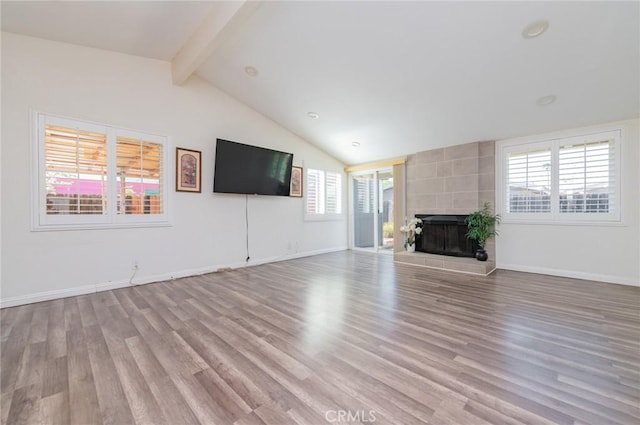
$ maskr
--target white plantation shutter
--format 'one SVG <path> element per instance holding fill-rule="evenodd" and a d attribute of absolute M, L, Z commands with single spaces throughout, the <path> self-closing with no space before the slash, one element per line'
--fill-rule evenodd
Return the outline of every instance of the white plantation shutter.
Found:
<path fill-rule="evenodd" d="M 547 213 L 551 211 L 551 148 L 528 152 L 517 152 L 509 153 L 507 157 L 507 203 L 506 208 L 509 213 Z"/>
<path fill-rule="evenodd" d="M 117 165 L 117 176 L 118 214 L 163 214 L 163 199 L 164 190 L 161 177 L 163 173 L 163 148 L 162 144 L 150 142 L 135 138 L 118 136 L 116 149 Z"/>
<path fill-rule="evenodd" d="M 307 214 L 324 214 L 324 172 L 319 170 L 309 169 L 307 170 L 306 189 L 306 196 Z"/>
<path fill-rule="evenodd" d="M 311 169 L 307 169 L 306 188 L 306 214 L 316 217 L 327 214 L 342 214 L 342 176 L 340 173 Z"/>
<path fill-rule="evenodd" d="M 571 144 L 560 146 L 559 153 L 559 205 L 561 213 L 609 213 L 615 209 L 615 163 L 614 159 L 615 145 L 613 141 L 606 140 L 577 144 Z"/>
<path fill-rule="evenodd" d="M 34 166 L 38 171 L 38 180 L 34 182 L 32 226 L 33 230 L 115 227 L 134 225 L 168 225 L 167 214 L 166 183 L 167 137 L 119 129 L 113 127 L 34 112 L 33 117 L 36 148 L 34 152 Z"/>
<path fill-rule="evenodd" d="M 500 193 L 503 210 L 503 219 L 520 221 L 535 220 L 561 224 L 575 222 L 619 222 L 621 217 L 620 194 L 620 165 L 622 134 L 620 130 L 603 132 L 528 143 L 517 141 L 503 144 L 500 151 L 501 168 Z"/>
<path fill-rule="evenodd" d="M 341 195 L 342 184 L 341 183 L 341 175 L 337 173 L 327 172 L 326 175 L 326 205 L 325 212 L 329 214 L 339 214 L 342 212 L 341 203 L 342 196 Z"/>
<path fill-rule="evenodd" d="M 44 130 L 44 159 L 46 194 L 46 215 L 95 214 L 104 214 L 106 210 L 107 188 L 107 134 L 74 128 L 46 124 Z"/>

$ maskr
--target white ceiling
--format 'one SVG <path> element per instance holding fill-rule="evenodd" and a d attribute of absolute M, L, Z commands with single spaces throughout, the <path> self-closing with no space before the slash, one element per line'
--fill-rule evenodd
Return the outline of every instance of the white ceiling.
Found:
<path fill-rule="evenodd" d="M 200 23 L 203 17 L 211 7 L 210 2 L 180 1 L 2 1 L 2 30 L 57 41 L 75 44 L 168 61 L 172 59 Z"/>
<path fill-rule="evenodd" d="M 447 145 L 527 135 L 640 116 L 640 2 L 265 2 L 205 60 L 196 74 L 350 165 L 403 155 Z M 175 2 L 51 3 L 35 5 L 2 2 L 3 30 L 167 60 L 173 57 L 198 26 L 211 3 Z M 547 18 L 551 27 L 539 38 L 524 40 L 520 34 L 528 22 Z M 536 98 L 552 94 L 559 100 L 546 107 L 536 106 Z M 253 79 L 243 72 L 246 65 L 256 66 L 260 74 Z M 316 121 L 306 117 L 311 110 L 321 115 Z M 359 149 L 351 146 L 353 140 L 361 143 Z"/>

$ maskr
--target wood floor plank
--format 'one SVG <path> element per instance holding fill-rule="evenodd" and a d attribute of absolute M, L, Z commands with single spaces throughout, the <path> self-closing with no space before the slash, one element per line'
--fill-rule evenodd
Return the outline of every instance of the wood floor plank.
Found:
<path fill-rule="evenodd" d="M 504 371 L 497 368 L 491 359 L 486 358 L 477 361 L 462 359 L 458 361 L 478 371 L 517 384 L 525 386 L 540 393 L 551 395 L 556 403 L 567 403 L 574 406 L 578 406 L 586 411 L 596 415 L 606 414 L 608 420 L 615 420 L 621 423 L 640 421 L 638 406 L 634 406 L 632 402 L 628 404 L 612 398 L 612 394 L 603 391 L 604 394 L 599 395 L 592 391 L 584 390 L 577 386 L 572 386 L 559 381 L 556 375 L 556 381 L 545 376 L 545 371 L 540 371 L 540 368 L 534 368 L 529 372 L 530 368 L 527 364 Z M 602 405 L 602 400 L 606 400 L 607 406 Z M 527 363 L 521 360 L 520 364 Z M 604 418 L 599 419 L 601 423 Z M 568 408 L 562 410 L 572 410 Z"/>
<path fill-rule="evenodd" d="M 14 391 L 7 419 L 7 424 L 18 425 L 29 425 L 43 423 L 40 414 L 40 405 L 41 401 L 39 385 L 29 385 L 18 388 Z"/>
<path fill-rule="evenodd" d="M 33 315 L 30 327 L 29 343 L 46 342 L 47 336 L 48 325 L 49 315 L 49 309 L 45 304 L 41 304 L 36 307 Z"/>
<path fill-rule="evenodd" d="M 82 327 L 81 317 L 79 307 L 76 298 L 66 298 L 64 301 L 64 322 L 66 331 L 80 327 Z"/>
<path fill-rule="evenodd" d="M 77 298 L 78 306 L 81 318 L 81 322 L 83 327 L 88 327 L 97 324 L 98 321 L 90 296 L 78 296 Z"/>
<path fill-rule="evenodd" d="M 47 340 L 47 359 L 53 359 L 64 356 L 67 354 L 66 338 L 66 333 L 64 315 L 64 300 L 58 300 L 52 301 L 49 313 Z"/>
<path fill-rule="evenodd" d="M 126 338 L 125 342 L 135 361 L 139 369 L 144 376 L 145 380 L 150 383 L 162 380 L 168 376 L 166 371 L 164 370 L 149 346 L 146 343 L 140 336 Z"/>
<path fill-rule="evenodd" d="M 143 338 L 139 336 L 126 338 L 126 344 L 134 359 L 160 409 L 164 420 L 170 424 L 199 424 L 198 420 L 178 390 L 173 382 Z"/>
<path fill-rule="evenodd" d="M 42 398 L 40 404 L 40 415 L 42 422 L 48 425 L 66 425 L 71 423 L 69 405 L 68 393 L 66 391 L 56 393 Z"/>
<path fill-rule="evenodd" d="M 106 425 L 118 425 L 133 424 L 134 420 L 131 411 L 116 370 L 115 365 L 108 348 L 103 335 L 102 329 L 97 326 L 86 327 L 87 346 L 94 384 L 102 418 L 102 422 Z"/>
<path fill-rule="evenodd" d="M 67 363 L 69 394 L 69 413 L 71 424 L 103 424 L 100 412 L 93 373 L 92 373 L 85 333 L 85 327 L 67 332 L 67 338 L 69 350 L 67 357 Z"/>
<path fill-rule="evenodd" d="M 365 425 L 371 412 L 376 424 L 509 425 L 623 425 L 640 423 L 640 288 L 500 270 L 485 278 L 396 264 L 390 256 L 348 251 L 321 255 L 0 310 L 1 377 L 0 420 L 8 424 L 209 424 L 264 425 L 329 423 L 327 412 L 349 418 L 348 423 Z"/>
<path fill-rule="evenodd" d="M 45 371 L 46 342 L 40 342 L 27 345 L 22 358 L 22 362 L 19 366 L 19 371 L 15 386 L 17 388 L 25 387 L 32 385 L 42 389 L 43 375 Z"/>
<path fill-rule="evenodd" d="M 322 424 L 327 422 L 326 416 L 326 412 L 323 414 L 315 411 L 305 404 L 301 403 L 299 405 L 295 406 L 288 410 L 287 413 L 296 424 L 301 425 L 313 425 Z"/>
<path fill-rule="evenodd" d="M 466 402 L 454 399 L 449 400 L 444 400 L 437 410 L 436 414 L 430 419 L 430 423 L 434 425 L 448 425 L 452 424 L 461 425 L 491 425 L 491 423 L 486 421 L 483 419 L 465 410 Z"/>
<path fill-rule="evenodd" d="M 365 373 L 333 356 L 327 356 L 327 366 L 325 370 L 326 377 L 331 377 L 331 381 L 335 383 L 340 387 L 362 402 L 362 408 L 354 410 L 359 411 L 366 407 L 375 405 L 378 412 L 394 423 L 409 424 L 428 423 L 435 411 L 435 407 L 440 406 L 441 400 L 437 398 L 435 404 L 432 396 L 423 391 L 419 400 L 413 399 L 381 381 Z M 428 404 L 435 405 L 433 409 Z"/>
<path fill-rule="evenodd" d="M 42 380 L 42 397 L 48 397 L 57 393 L 63 392 L 68 393 L 68 360 L 66 356 L 50 360 L 46 362 Z"/>
<path fill-rule="evenodd" d="M 195 374 L 196 379 L 207 392 L 217 407 L 222 411 L 228 422 L 234 422 L 252 411 L 252 410 L 242 399 L 216 372 L 211 369 L 206 369 Z"/>
<path fill-rule="evenodd" d="M 254 409 L 270 400 L 266 389 L 259 388 L 252 377 L 253 369 L 248 360 L 198 321 L 188 321 L 188 328 L 178 331 L 181 336 L 225 382 L 240 398 L 244 404 L 250 408 Z"/>
<path fill-rule="evenodd" d="M 114 364 L 124 393 L 127 399 L 133 417 L 136 424 L 163 424 L 167 423 L 162 415 L 156 400 L 153 396 L 148 384 L 136 363 L 134 358 L 126 344 L 126 338 L 138 337 L 130 334 L 137 333 L 132 325 L 128 328 L 121 325 L 114 327 L 106 328 L 103 333 L 112 359 Z"/>
<path fill-rule="evenodd" d="M 266 404 L 261 406 L 255 410 L 256 415 L 267 425 L 296 425 L 295 421 L 288 415 L 276 406 L 274 405 Z"/>
<path fill-rule="evenodd" d="M 161 412 L 167 423 L 171 424 L 198 425 L 201 423 L 198 419 L 196 414 L 191 409 L 181 393 L 176 386 L 173 380 L 167 376 L 157 381 L 150 383 L 150 390 L 160 406 Z"/>
<path fill-rule="evenodd" d="M 0 423 L 5 424 L 7 423 L 7 419 L 11 404 L 13 393 L 13 391 L 7 391 L 0 394 Z"/>
<path fill-rule="evenodd" d="M 220 409 L 217 403 L 210 397 L 210 393 L 202 386 L 194 375 L 189 375 L 182 374 L 178 375 L 171 375 L 171 379 L 193 413 L 201 424 L 219 424 L 230 423 L 230 418 L 224 410 Z"/>
<path fill-rule="evenodd" d="M 234 423 L 234 425 L 266 425 L 255 412 L 251 412 L 250 414 L 246 415 Z"/>
<path fill-rule="evenodd" d="M 30 330 L 30 324 L 33 316 L 34 310 L 33 306 L 22 306 L 15 308 L 17 312 L 14 318 L 14 322 L 10 327 L 11 330 L 6 340 L 2 344 L 2 349 L 0 352 L 0 388 L 2 393 L 14 391 L 15 387 L 15 383 L 19 373 L 23 356 L 29 340 Z"/>
<path fill-rule="evenodd" d="M 19 308 L 7 308 L 0 310 L 0 341 L 6 341 L 11 331 L 13 326 L 16 322 L 16 318 L 20 310 Z"/>
<path fill-rule="evenodd" d="M 140 310 L 131 297 L 136 295 L 132 288 L 123 288 L 114 291 L 114 295 L 117 299 L 121 308 L 122 308 L 127 316 L 129 316 L 140 313 Z"/>

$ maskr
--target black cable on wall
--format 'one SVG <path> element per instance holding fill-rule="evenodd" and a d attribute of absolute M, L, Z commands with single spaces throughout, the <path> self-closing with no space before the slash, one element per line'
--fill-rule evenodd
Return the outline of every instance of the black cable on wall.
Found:
<path fill-rule="evenodd" d="M 249 262 L 250 258 L 249 249 L 249 230 L 248 209 L 248 193 L 246 196 L 245 211 L 246 231 L 246 252 L 247 254 L 245 262 Z"/>

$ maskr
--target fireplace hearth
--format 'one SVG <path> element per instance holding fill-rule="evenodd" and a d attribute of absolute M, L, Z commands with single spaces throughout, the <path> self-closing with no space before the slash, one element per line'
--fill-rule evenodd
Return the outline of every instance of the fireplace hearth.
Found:
<path fill-rule="evenodd" d="M 465 222 L 467 215 L 439 215 L 417 214 L 415 216 L 423 221 L 422 233 L 416 236 L 416 251 L 434 254 L 462 257 L 474 257 L 475 253 L 478 248 L 476 241 L 469 240 L 465 235 L 467 231 L 467 226 Z"/>

